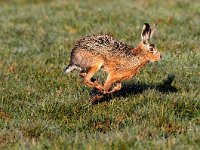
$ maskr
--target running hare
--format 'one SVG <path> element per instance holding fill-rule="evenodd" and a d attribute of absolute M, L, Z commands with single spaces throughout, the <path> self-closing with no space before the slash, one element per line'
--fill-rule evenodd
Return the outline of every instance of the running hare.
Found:
<path fill-rule="evenodd" d="M 96 89 L 105 95 L 121 90 L 121 83 L 123 80 L 127 80 L 131 78 L 136 75 L 142 67 L 150 61 L 156 61 L 160 60 L 161 56 L 160 52 L 158 52 L 156 46 L 150 43 L 150 39 L 156 26 L 155 24 L 152 30 L 148 23 L 144 23 L 141 35 L 141 42 L 135 48 L 120 41 L 115 39 L 109 35 L 99 35 L 87 36 L 77 41 L 71 53 L 71 61 L 64 71 L 64 73 L 68 73 L 75 69 L 80 70 L 80 76 L 83 77 L 83 81 L 87 86 L 92 87 Z M 102 69 L 108 73 L 108 76 L 103 86 L 96 80 L 91 77 L 100 69 Z M 111 89 L 113 84 L 116 85 Z"/>

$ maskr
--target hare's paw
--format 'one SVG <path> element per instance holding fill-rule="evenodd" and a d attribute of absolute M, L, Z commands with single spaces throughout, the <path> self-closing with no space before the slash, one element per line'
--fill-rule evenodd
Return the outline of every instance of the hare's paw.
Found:
<path fill-rule="evenodd" d="M 102 85 L 96 80 L 94 82 L 94 88 L 98 90 L 99 92 L 103 93 L 104 91 L 104 89 Z"/>
<path fill-rule="evenodd" d="M 104 95 L 97 95 L 92 97 L 91 98 L 91 102 L 92 104 L 96 104 L 100 102 L 103 97 L 104 99 Z"/>

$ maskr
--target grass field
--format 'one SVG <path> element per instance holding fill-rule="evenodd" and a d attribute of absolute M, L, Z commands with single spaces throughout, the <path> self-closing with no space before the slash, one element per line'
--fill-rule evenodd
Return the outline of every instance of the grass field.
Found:
<path fill-rule="evenodd" d="M 200 2 L 196 0 L 171 0 L 167 1 L 151 0 L 140 0 L 136 1 L 128 0 L 86 0 L 60 0 L 56 1 L 40 0 L 27 1 L 23 0 L 4 1 L 0 0 L 0 149 L 132 149 L 200 149 L 200 27 Z M 160 62 L 149 64 L 136 76 L 131 80 L 123 83 L 123 90 L 111 96 L 108 100 L 97 105 L 91 105 L 90 100 L 92 89 L 84 86 L 76 71 L 66 77 L 61 74 L 63 69 L 69 62 L 71 49 L 75 41 L 83 36 L 100 33 L 110 33 L 115 37 L 132 45 L 137 45 L 140 41 L 140 34 L 144 21 L 151 24 L 158 23 L 158 27 L 153 40 L 164 57 Z M 95 76 L 104 82 L 105 73 L 101 72 Z"/>

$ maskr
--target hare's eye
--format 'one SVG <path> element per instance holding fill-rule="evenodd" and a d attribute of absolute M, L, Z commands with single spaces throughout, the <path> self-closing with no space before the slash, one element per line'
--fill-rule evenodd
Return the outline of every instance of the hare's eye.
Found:
<path fill-rule="evenodd" d="M 151 51 L 152 53 L 153 49 L 152 46 L 151 48 L 150 46 L 149 51 Z"/>

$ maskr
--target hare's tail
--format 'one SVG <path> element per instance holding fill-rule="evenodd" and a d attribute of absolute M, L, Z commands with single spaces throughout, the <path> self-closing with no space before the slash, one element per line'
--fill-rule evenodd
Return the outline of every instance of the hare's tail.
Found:
<path fill-rule="evenodd" d="M 70 64 L 64 69 L 63 74 L 67 74 L 75 69 L 80 70 L 81 72 L 82 68 L 77 66 L 73 64 Z"/>

